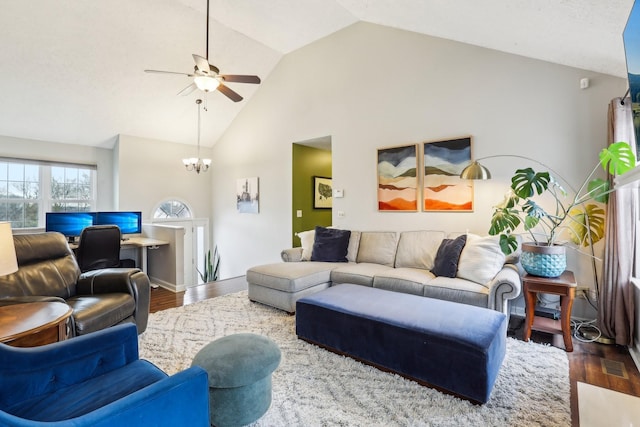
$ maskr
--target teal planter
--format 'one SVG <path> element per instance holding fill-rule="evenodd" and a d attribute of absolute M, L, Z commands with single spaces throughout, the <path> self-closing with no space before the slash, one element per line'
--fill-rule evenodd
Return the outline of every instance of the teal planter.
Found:
<path fill-rule="evenodd" d="M 521 264 L 526 272 L 532 275 L 544 277 L 559 277 L 566 269 L 566 247 L 555 245 L 551 246 L 533 243 L 522 243 L 522 249 Z"/>

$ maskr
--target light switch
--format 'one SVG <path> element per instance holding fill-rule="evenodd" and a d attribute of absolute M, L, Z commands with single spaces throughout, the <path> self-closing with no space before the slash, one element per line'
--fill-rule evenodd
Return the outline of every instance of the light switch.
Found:
<path fill-rule="evenodd" d="M 296 216 L 299 218 L 303 217 L 302 216 L 302 210 L 297 210 L 296 212 Z"/>
<path fill-rule="evenodd" d="M 333 197 L 336 198 L 343 198 L 344 196 L 344 190 L 342 189 L 334 189 L 333 192 Z"/>

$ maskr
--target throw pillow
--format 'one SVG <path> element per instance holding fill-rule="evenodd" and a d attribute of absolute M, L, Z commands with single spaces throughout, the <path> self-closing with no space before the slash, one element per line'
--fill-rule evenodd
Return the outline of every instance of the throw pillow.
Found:
<path fill-rule="evenodd" d="M 297 235 L 301 242 L 301 246 L 303 250 L 302 255 L 302 261 L 308 261 L 310 260 L 313 248 L 315 235 L 315 230 L 307 230 L 309 231 L 298 232 Z"/>
<path fill-rule="evenodd" d="M 315 229 L 315 237 L 311 257 L 311 261 L 340 262 L 348 262 L 347 257 L 349 241 L 351 233 L 349 230 L 332 229 L 318 226 Z"/>
<path fill-rule="evenodd" d="M 434 266 L 431 271 L 436 276 L 455 278 L 457 273 L 459 260 L 467 239 L 467 235 L 462 235 L 454 239 L 443 239 L 438 249 L 434 262 Z"/>
<path fill-rule="evenodd" d="M 467 242 L 461 254 L 458 267 L 457 277 L 469 280 L 482 285 L 485 285 L 494 278 L 497 273 L 502 269 L 505 261 L 505 256 L 500 247 L 498 236 L 491 236 L 481 237 L 470 233 L 467 237 Z"/>

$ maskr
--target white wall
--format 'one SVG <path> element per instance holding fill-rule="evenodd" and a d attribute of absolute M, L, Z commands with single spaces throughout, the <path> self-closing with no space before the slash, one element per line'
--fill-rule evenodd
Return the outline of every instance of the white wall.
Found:
<path fill-rule="evenodd" d="M 195 156 L 197 150 L 195 146 L 148 139 L 120 134 L 116 149 L 119 167 L 117 188 L 119 192 L 118 204 L 117 208 L 121 210 L 141 210 L 145 220 L 150 219 L 154 209 L 160 202 L 168 198 L 180 200 L 187 203 L 193 210 L 193 217 L 211 218 L 211 172 L 197 174 L 193 171 L 187 171 L 182 163 L 182 158 Z M 211 157 L 211 149 L 201 147 L 201 157 Z"/>
<path fill-rule="evenodd" d="M 97 166 L 98 173 L 96 210 L 113 210 L 115 205 L 113 181 L 113 165 L 112 150 L 108 149 L 70 144 L 66 144 L 49 141 L 42 141 L 11 137 L 0 135 L 0 156 L 40 160 L 88 164 L 93 164 Z"/>
<path fill-rule="evenodd" d="M 291 216 L 291 142 L 329 135 L 333 138 L 333 187 L 344 189 L 345 198 L 334 200 L 333 224 L 339 227 L 363 230 L 386 229 L 398 230 L 425 229 L 466 230 L 486 235 L 493 205 L 500 201 L 508 186 L 508 178 L 516 167 L 527 166 L 518 162 L 494 159 L 485 163 L 494 173 L 494 180 L 476 184 L 474 213 L 381 213 L 377 211 L 376 188 L 376 149 L 468 135 L 473 135 L 473 154 L 475 158 L 500 153 L 520 154 L 544 161 L 577 185 L 597 161 L 597 153 L 606 141 L 606 113 L 609 99 L 625 94 L 626 82 L 622 79 L 366 23 L 358 23 L 284 57 L 213 150 L 213 238 L 221 253 L 221 278 L 243 275 L 252 265 L 277 261 L 281 250 L 290 246 Z M 235 179 L 257 175 L 260 179 L 260 215 L 236 213 Z M 569 267 L 577 271 L 580 282 L 590 281 L 591 273 L 571 259 Z M 578 88 L 581 77 L 591 78 L 591 87 L 585 91 Z M 336 211 L 344 211 L 344 218 L 337 218 Z"/>

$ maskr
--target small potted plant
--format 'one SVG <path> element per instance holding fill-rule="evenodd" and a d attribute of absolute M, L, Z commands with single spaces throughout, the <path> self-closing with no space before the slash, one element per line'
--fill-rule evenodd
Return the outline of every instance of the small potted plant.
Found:
<path fill-rule="evenodd" d="M 214 247 L 213 258 L 212 257 L 211 250 L 208 250 L 205 260 L 203 272 L 202 272 L 196 268 L 203 282 L 206 283 L 213 281 L 217 281 L 219 277 L 220 257 L 216 246 Z"/>
<path fill-rule="evenodd" d="M 600 167 L 611 174 L 622 174 L 635 167 L 636 159 L 630 146 L 624 142 L 617 142 L 602 150 L 599 155 L 599 161 L 569 201 L 565 201 L 567 194 L 563 187 L 548 171 L 536 172 L 532 168 L 518 169 L 511 179 L 511 190 L 502 203 L 494 207 L 489 234 L 500 235 L 500 245 L 503 252 L 508 255 L 518 248 L 518 242 L 514 233 L 521 223 L 533 242 L 522 243 L 522 267 L 530 274 L 547 277 L 557 277 L 566 269 L 565 247 L 557 241 L 560 232 L 568 230 L 570 238 L 576 245 L 589 246 L 603 238 L 605 229 L 605 210 L 597 203 L 586 203 L 591 201 L 606 203 L 608 199 L 608 194 L 616 190 L 610 188 L 608 181 L 599 178 L 591 179 Z M 555 202 L 553 210 L 547 211 L 533 198 L 544 193 L 550 194 Z"/>

